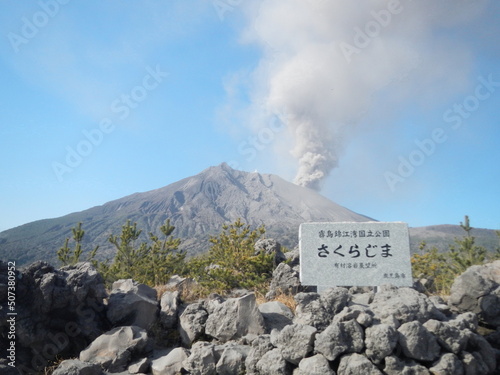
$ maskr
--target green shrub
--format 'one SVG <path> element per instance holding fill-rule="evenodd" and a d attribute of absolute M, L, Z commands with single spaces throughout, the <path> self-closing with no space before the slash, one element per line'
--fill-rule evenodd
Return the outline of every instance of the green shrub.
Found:
<path fill-rule="evenodd" d="M 222 294 L 236 288 L 243 288 L 265 293 L 272 275 L 274 254 L 254 253 L 254 243 L 266 233 L 263 225 L 253 230 L 239 219 L 231 224 L 223 225 L 220 235 L 209 237 L 210 249 L 206 254 L 194 257 L 186 261 L 186 254 L 177 250 L 181 241 L 171 235 L 175 228 L 168 219 L 160 228 L 163 235 L 162 239 L 149 232 L 149 242 L 138 242 L 142 231 L 137 228 L 137 223 L 133 223 L 129 220 L 123 225 L 120 235 L 110 235 L 108 239 L 117 249 L 113 260 L 99 261 L 95 259 L 97 248 L 91 253 L 89 259 L 101 274 L 108 286 L 118 279 L 131 278 L 139 282 L 152 286 L 164 285 L 174 273 L 193 278 L 199 282 L 199 288 L 197 292 L 200 296 L 215 292 Z M 72 230 L 76 245 L 73 251 L 69 249 L 67 238 L 65 246 L 58 251 L 58 256 L 64 264 L 72 264 L 78 262 L 81 254 L 81 243 L 84 233 L 80 224 Z"/>
<path fill-rule="evenodd" d="M 64 246 L 60 248 L 57 252 L 57 256 L 59 260 L 63 266 L 73 265 L 79 262 L 82 254 L 82 242 L 85 232 L 82 228 L 82 224 L 81 222 L 77 224 L 77 226 L 72 228 L 73 241 L 75 242 L 75 246 L 73 250 L 70 249 L 68 245 L 71 238 L 66 238 Z M 96 246 L 93 251 L 91 251 L 86 261 L 92 261 L 94 258 L 99 246 Z"/>
<path fill-rule="evenodd" d="M 471 230 L 473 229 L 470 225 L 469 217 L 465 215 L 465 220 L 459 224 L 466 233 L 462 239 L 455 239 L 455 244 L 450 246 L 448 252 L 440 253 L 437 248 L 428 249 L 424 242 L 420 246 L 421 254 L 414 254 L 411 260 L 412 264 L 413 276 L 420 278 L 426 278 L 432 280 L 433 284 L 428 292 L 444 295 L 448 295 L 451 287 L 456 277 L 463 273 L 466 269 L 473 265 L 479 265 L 495 259 L 500 259 L 500 252 L 498 248 L 495 252 L 489 252 L 483 247 L 475 244 L 475 237 L 470 234 Z M 496 233 L 500 236 L 500 230 Z"/>
<path fill-rule="evenodd" d="M 213 292 L 224 293 L 236 288 L 243 288 L 253 290 L 262 290 L 266 288 L 272 275 L 274 255 L 261 253 L 255 256 L 254 244 L 265 232 L 264 226 L 251 230 L 249 225 L 245 225 L 239 218 L 234 223 L 222 226 L 222 232 L 217 236 L 210 236 L 209 241 L 212 244 L 208 253 L 191 259 L 187 264 L 189 276 L 197 280 L 202 289 L 201 294 L 207 294 Z"/>

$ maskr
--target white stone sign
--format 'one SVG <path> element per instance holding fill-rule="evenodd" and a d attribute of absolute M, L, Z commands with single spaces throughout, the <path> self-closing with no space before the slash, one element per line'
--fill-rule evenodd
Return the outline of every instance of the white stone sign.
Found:
<path fill-rule="evenodd" d="M 303 285 L 323 287 L 344 286 L 379 286 L 385 284 L 391 284 L 397 286 L 412 286 L 413 282 L 412 278 L 408 227 L 406 223 L 400 222 L 318 222 L 300 224 L 299 235 L 300 257 L 300 280 Z"/>

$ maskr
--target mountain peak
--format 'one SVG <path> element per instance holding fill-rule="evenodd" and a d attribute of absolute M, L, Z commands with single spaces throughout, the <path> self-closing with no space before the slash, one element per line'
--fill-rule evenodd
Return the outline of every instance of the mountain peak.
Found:
<path fill-rule="evenodd" d="M 219 165 L 210 167 L 198 174 L 181 180 L 159 189 L 127 196 L 87 210 L 70 214 L 63 217 L 35 222 L 0 233 L 0 258 L 14 253 L 23 254 L 26 262 L 40 259 L 49 260 L 54 256 L 56 249 L 62 246 L 72 227 L 82 221 L 85 232 L 86 248 L 100 246 L 101 253 L 110 258 L 114 250 L 107 240 L 110 234 L 119 234 L 126 219 L 136 223 L 146 234 L 150 232 L 160 235 L 159 228 L 167 218 L 176 228 L 173 235 L 182 239 L 182 248 L 193 254 L 208 250 L 208 235 L 220 233 L 222 225 L 233 222 L 239 218 L 253 227 L 265 224 L 267 237 L 274 237 L 286 246 L 294 246 L 297 242 L 298 227 L 302 222 L 319 221 L 369 221 L 373 219 L 355 213 L 333 202 L 314 191 L 286 181 L 275 175 L 244 172 L 231 168 L 226 162 Z"/>

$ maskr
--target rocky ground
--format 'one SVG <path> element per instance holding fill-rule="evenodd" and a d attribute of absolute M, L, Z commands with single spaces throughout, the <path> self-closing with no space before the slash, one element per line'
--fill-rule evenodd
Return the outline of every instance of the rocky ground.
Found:
<path fill-rule="evenodd" d="M 158 297 L 156 290 L 129 280 L 116 281 L 108 296 L 100 276 L 88 262 L 58 269 L 42 262 L 34 263 L 22 272 L 17 272 L 16 370 L 0 360 L 0 374 L 39 373 L 55 358 L 71 358 L 60 362 L 54 374 L 92 375 L 103 374 L 270 374 L 311 375 L 408 374 L 436 374 L 471 375 L 500 374 L 500 261 L 470 268 L 455 281 L 449 299 L 445 301 L 438 297 L 428 297 L 418 282 L 411 288 L 380 287 L 376 293 L 370 288 L 333 288 L 317 293 L 306 290 L 300 284 L 298 276 L 298 255 L 295 251 L 275 269 L 267 303 L 257 305 L 255 294 L 240 290 L 230 298 L 214 295 L 206 299 L 187 303 L 178 297 L 188 281 L 174 277 L 167 291 Z M 7 293 L 7 263 L 0 263 L 1 333 L 0 351 L 8 352 Z M 296 303 L 294 311 L 273 299 L 281 292 L 291 293 Z"/>

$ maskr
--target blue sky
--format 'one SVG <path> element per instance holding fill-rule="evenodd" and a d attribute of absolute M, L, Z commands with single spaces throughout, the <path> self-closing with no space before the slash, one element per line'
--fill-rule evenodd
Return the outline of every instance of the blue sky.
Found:
<path fill-rule="evenodd" d="M 351 3 L 329 0 L 267 0 L 250 2 L 237 0 L 101 1 L 42 0 L 30 2 L 4 1 L 0 15 L 1 142 L 0 231 L 39 219 L 58 217 L 134 193 L 155 189 L 224 162 L 243 170 L 277 174 L 288 180 L 317 189 L 333 201 L 378 220 L 408 222 L 410 226 L 459 223 L 467 213 L 473 226 L 500 230 L 499 199 L 500 82 L 499 3 L 492 0 L 393 1 L 367 0 Z"/>

